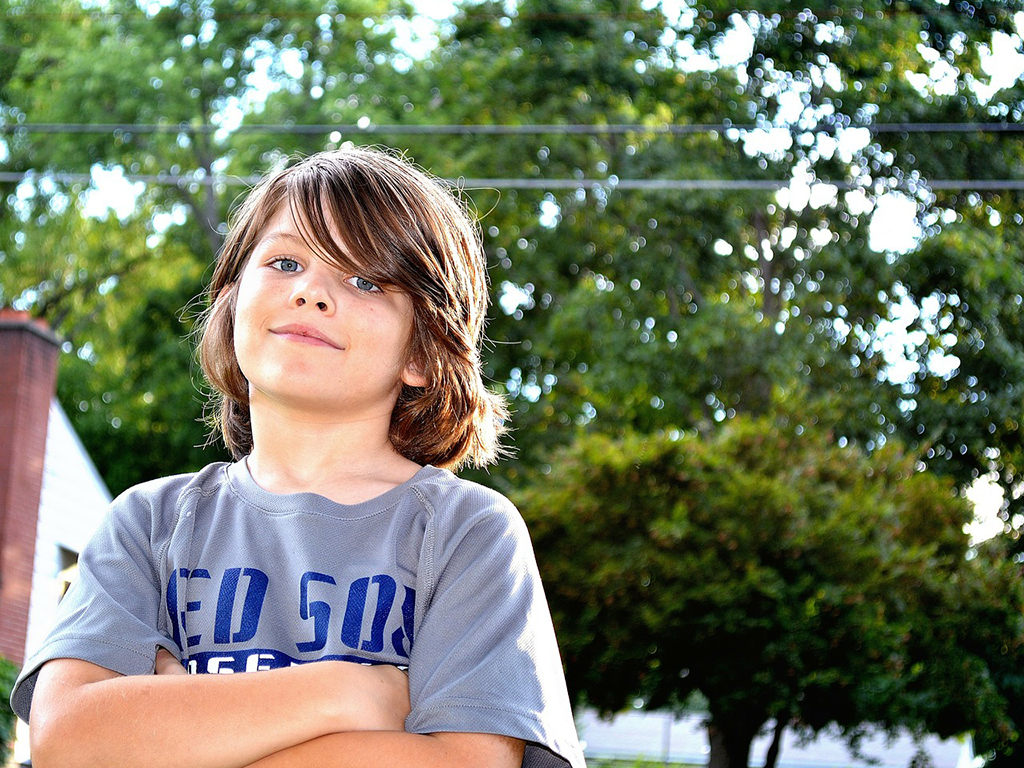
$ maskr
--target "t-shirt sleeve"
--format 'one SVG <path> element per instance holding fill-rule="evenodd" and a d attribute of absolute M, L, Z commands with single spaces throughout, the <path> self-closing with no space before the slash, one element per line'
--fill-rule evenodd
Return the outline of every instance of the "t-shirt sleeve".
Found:
<path fill-rule="evenodd" d="M 435 531 L 434 560 L 425 570 L 436 578 L 414 638 L 409 667 L 412 710 L 405 727 L 413 733 L 474 732 L 499 734 L 524 739 L 528 743 L 524 765 L 533 768 L 579 768 L 585 764 L 578 742 L 551 619 L 525 523 L 512 505 L 503 499 L 499 507 L 460 523 L 455 530 L 445 531 L 444 517 Z"/>
<path fill-rule="evenodd" d="M 157 646 L 164 646 L 177 653 L 174 644 L 158 631 L 161 588 L 154 553 L 154 521 L 151 498 L 130 491 L 114 501 L 97 530 L 80 555 L 78 576 L 59 604 L 56 623 L 44 642 L 25 663 L 13 690 L 11 700 L 12 708 L 23 720 L 28 721 L 37 672 L 45 662 L 59 658 L 83 659 L 123 675 L 146 674 L 153 671 Z"/>

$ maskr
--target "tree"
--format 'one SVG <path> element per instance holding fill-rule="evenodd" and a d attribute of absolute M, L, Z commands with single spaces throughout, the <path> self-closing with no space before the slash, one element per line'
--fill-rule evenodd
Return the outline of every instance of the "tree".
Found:
<path fill-rule="evenodd" d="M 829 3 L 798 11 L 778 3 L 697 3 L 677 20 L 632 3 L 519 3 L 513 14 L 489 4 L 466 6 L 430 62 L 438 107 L 452 122 L 650 124 L 651 133 L 493 137 L 467 142 L 406 140 L 415 158 L 450 175 L 610 179 L 606 187 L 588 190 L 505 191 L 496 206 L 479 190 L 497 293 L 509 311 L 496 312 L 491 334 L 499 343 L 490 355 L 495 380 L 507 383 L 517 405 L 517 440 L 525 466 L 541 460 L 548 447 L 570 438 L 577 422 L 599 430 L 710 427 L 737 412 L 770 413 L 776 396 L 799 391 L 843 405 L 831 411 L 837 433 L 871 448 L 897 436 L 962 483 L 995 470 L 1009 500 L 1018 487 L 1021 337 L 1013 317 L 1021 267 L 1016 239 L 1017 193 L 1009 190 L 949 192 L 928 187 L 932 179 L 1014 179 L 1020 171 L 1022 146 L 1004 133 L 955 134 L 885 131 L 879 123 L 976 121 L 1006 126 L 1022 108 L 1020 83 L 992 89 L 981 63 L 995 35 L 1013 34 L 1016 2 L 967 7 L 935 3 L 901 4 L 880 1 L 849 8 Z M 871 241 L 871 216 L 890 199 L 911 200 L 923 230 L 920 246 L 907 252 Z M 633 191 L 616 186 L 616 179 L 775 179 L 790 187 L 784 191 Z M 734 129 L 677 136 L 654 133 L 655 125 L 732 124 Z M 400 121 L 397 109 L 374 120 Z"/>
<path fill-rule="evenodd" d="M 6 659 L 0 657 L 0 760 L 6 761 L 9 754 L 10 746 L 13 741 L 17 718 L 9 704 L 11 692 L 17 676 L 17 667 Z"/>
<path fill-rule="evenodd" d="M 803 428 L 801 420 L 737 417 L 711 435 L 689 433 L 673 438 L 629 434 L 620 439 L 588 434 L 552 458 L 553 471 L 537 471 L 515 497 L 532 529 L 563 652 L 571 694 L 606 712 L 617 711 L 639 696 L 646 707 L 679 707 L 695 689 L 707 697 L 712 768 L 746 766 L 751 741 L 770 721 L 810 733 L 835 722 L 854 740 L 865 724 L 925 730 L 949 737 L 970 730 L 1005 736 L 1015 727 L 1005 699 L 991 678 L 990 661 L 1021 658 L 1024 593 L 1016 567 L 980 554 L 969 560 L 963 527 L 971 512 L 950 481 L 920 470 L 917 460 L 892 443 L 870 454 L 857 447 L 840 447 L 832 434 Z"/>

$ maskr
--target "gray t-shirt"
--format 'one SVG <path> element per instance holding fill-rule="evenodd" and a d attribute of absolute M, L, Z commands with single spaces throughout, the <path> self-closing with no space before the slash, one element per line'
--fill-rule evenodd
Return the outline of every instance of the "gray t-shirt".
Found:
<path fill-rule="evenodd" d="M 44 662 L 57 658 L 80 658 L 125 675 L 152 673 L 158 646 L 172 651 L 193 674 L 247 672 L 327 659 L 408 665 L 412 710 L 405 724 L 409 732 L 483 732 L 510 736 L 528 741 L 524 766 L 542 768 L 584 767 L 553 629 L 526 526 L 514 506 L 500 494 L 434 467 L 424 467 L 409 481 L 371 500 L 345 506 L 313 493 L 273 494 L 256 485 L 243 460 L 140 485 L 120 495 L 80 558 L 79 578 L 60 604 L 58 621 L 41 648 L 26 662 L 12 694 L 12 708 L 27 721 L 37 671 Z"/>

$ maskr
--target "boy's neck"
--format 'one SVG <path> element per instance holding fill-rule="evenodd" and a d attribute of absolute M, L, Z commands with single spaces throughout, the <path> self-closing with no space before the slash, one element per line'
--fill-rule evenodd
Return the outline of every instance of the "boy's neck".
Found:
<path fill-rule="evenodd" d="M 250 473 L 258 485 L 274 493 L 315 492 L 341 504 L 354 504 L 369 500 L 409 480 L 421 467 L 397 453 L 388 437 L 390 413 L 349 421 L 338 421 L 307 413 L 285 411 L 253 404 L 251 414 L 253 449 L 247 462 Z"/>

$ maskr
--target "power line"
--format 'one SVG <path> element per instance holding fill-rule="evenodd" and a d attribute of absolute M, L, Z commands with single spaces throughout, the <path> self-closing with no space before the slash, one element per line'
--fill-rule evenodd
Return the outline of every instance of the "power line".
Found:
<path fill-rule="evenodd" d="M 443 180 L 450 185 L 462 189 L 585 190 L 697 191 L 772 191 L 789 187 L 792 180 L 732 179 L 630 179 L 608 178 L 601 179 L 533 178 L 460 178 Z M 257 183 L 263 176 L 213 176 L 199 177 L 183 174 L 127 174 L 122 177 L 127 181 L 168 186 L 207 186 L 248 187 Z M 915 182 L 934 190 L 973 191 L 1001 191 L 1024 190 L 1024 179 L 996 180 L 963 180 L 938 179 Z M 27 179 L 49 179 L 64 184 L 90 184 L 93 180 L 89 173 L 66 173 L 0 172 L 0 183 L 19 183 Z M 866 188 L 860 183 L 845 181 L 813 180 L 812 184 L 827 184 L 842 191 Z"/>
<path fill-rule="evenodd" d="M 879 123 L 863 126 L 825 124 L 809 129 L 761 124 L 723 123 L 675 124 L 372 124 L 287 124 L 243 125 L 230 129 L 208 124 L 122 123 L 25 123 L 0 125 L 0 136 L 20 133 L 59 134 L 94 134 L 117 133 L 156 134 L 212 134 L 222 130 L 232 133 L 253 133 L 319 135 L 337 132 L 341 134 L 437 135 L 557 135 L 562 134 L 607 135 L 634 133 L 686 135 L 741 130 L 791 130 L 795 132 L 834 132 L 838 130 L 865 129 L 872 133 L 1024 133 L 1024 123 L 995 123 L 966 122 L 952 123 L 920 122 Z"/>
<path fill-rule="evenodd" d="M 600 188 L 612 190 L 725 191 L 750 190 L 773 191 L 789 187 L 792 180 L 724 179 L 535 179 L 512 178 L 484 178 L 472 179 L 446 180 L 461 188 L 489 188 L 555 190 L 591 189 Z M 933 180 L 925 182 L 916 182 L 935 190 L 985 191 L 1024 190 L 1024 180 Z M 865 184 L 846 181 L 812 180 L 811 184 L 823 184 L 832 186 L 841 191 L 865 189 Z"/>
<path fill-rule="evenodd" d="M 776 8 L 740 9 L 726 11 L 702 10 L 688 15 L 695 19 L 710 20 L 729 20 L 734 13 L 758 13 L 763 16 L 815 20 L 848 17 L 860 20 L 867 17 L 890 18 L 922 15 L 912 9 L 894 6 L 874 12 L 866 12 L 857 6 L 845 8 L 835 5 L 814 11 L 801 7 L 795 8 L 785 0 L 781 0 Z M 395 11 L 381 14 L 362 11 L 271 9 L 258 11 L 216 11 L 210 18 L 215 21 L 228 19 L 239 20 L 316 19 L 325 15 L 336 21 L 367 19 L 385 21 L 396 19 L 411 20 L 425 16 L 439 22 L 451 21 L 456 17 L 436 17 L 421 13 L 403 13 Z M 609 12 L 559 11 L 526 12 L 519 10 L 513 13 L 481 11 L 463 8 L 456 16 L 470 20 L 567 20 L 571 21 L 602 20 L 645 21 L 650 19 L 652 11 L 646 10 Z M 74 11 L 43 11 L 19 9 L 8 9 L 8 17 L 14 19 L 41 19 L 65 21 L 77 21 L 89 19 L 134 19 L 150 21 L 154 18 L 140 12 L 130 13 L 83 9 Z M 987 13 L 990 23 L 1012 17 L 1012 11 L 1002 8 Z M 200 15 L 180 16 L 204 22 L 206 18 Z M 164 9 L 168 14 L 174 9 Z"/>

